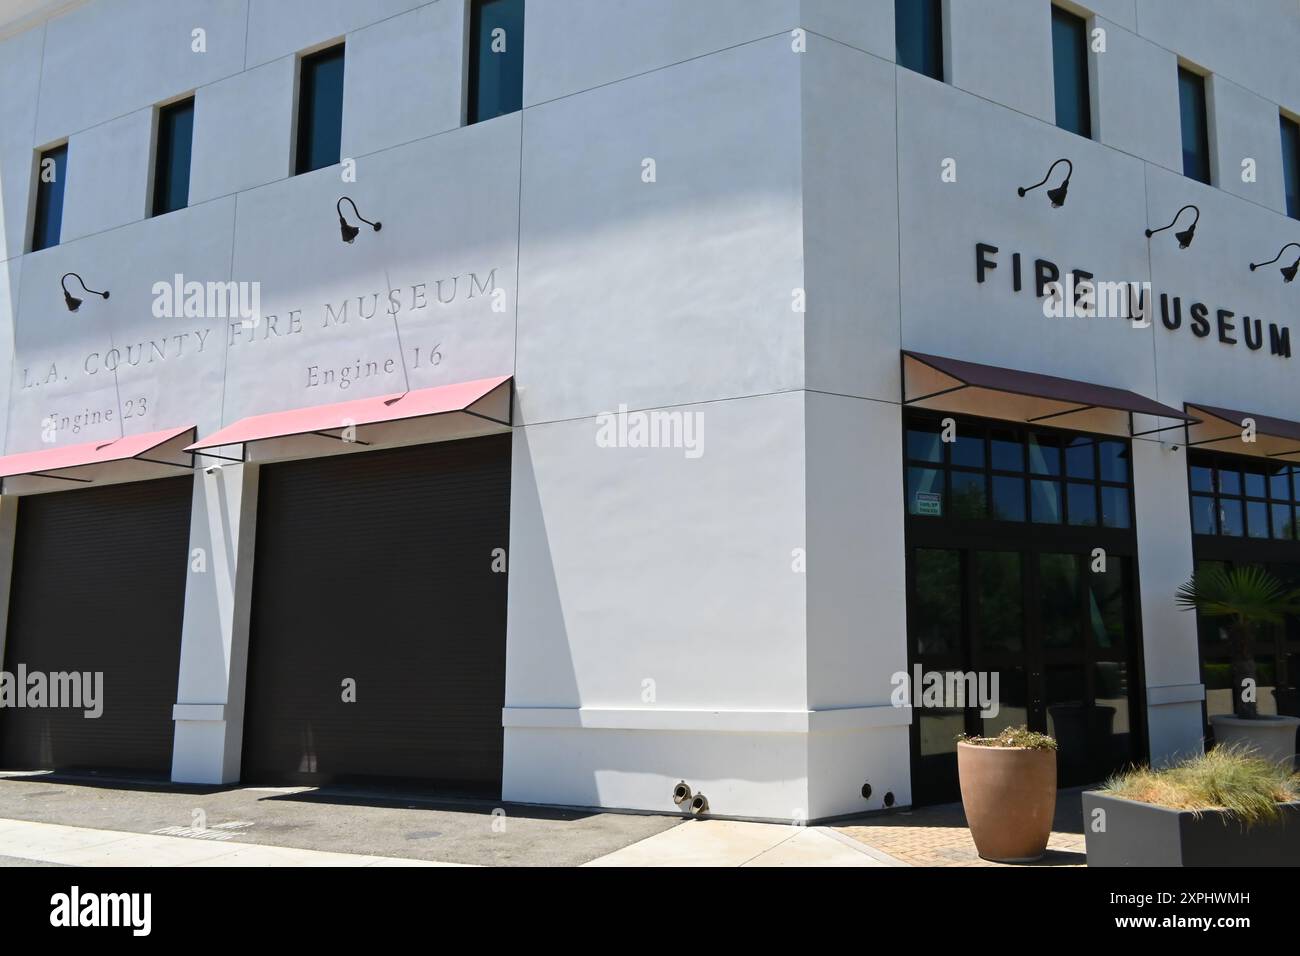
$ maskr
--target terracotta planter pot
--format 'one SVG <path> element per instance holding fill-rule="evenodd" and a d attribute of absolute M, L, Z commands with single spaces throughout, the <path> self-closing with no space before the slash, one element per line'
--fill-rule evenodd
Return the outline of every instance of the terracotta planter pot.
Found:
<path fill-rule="evenodd" d="M 996 862 L 1015 863 L 1033 862 L 1044 855 L 1051 830 L 1056 800 L 1056 754 L 1055 750 L 988 747 L 958 742 L 959 780 L 965 814 L 980 857 Z"/>

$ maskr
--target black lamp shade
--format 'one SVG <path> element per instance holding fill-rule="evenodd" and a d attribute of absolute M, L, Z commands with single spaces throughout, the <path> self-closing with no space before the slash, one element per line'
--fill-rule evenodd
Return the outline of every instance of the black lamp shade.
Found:
<path fill-rule="evenodd" d="M 70 312 L 76 312 L 82 304 L 83 300 L 72 295 L 64 289 L 65 304 Z"/>
<path fill-rule="evenodd" d="M 1286 283 L 1294 281 L 1300 269 L 1300 259 L 1296 259 L 1298 260 L 1289 267 L 1283 267 L 1280 269 Z"/>
<path fill-rule="evenodd" d="M 1193 241 L 1195 233 L 1195 224 L 1194 224 L 1184 231 L 1174 233 L 1179 244 L 1179 248 L 1186 249 Z"/>
<path fill-rule="evenodd" d="M 1047 195 L 1053 207 L 1058 208 L 1063 205 L 1067 197 L 1069 182 L 1068 178 L 1060 184 L 1062 185 L 1047 190 Z"/>
<path fill-rule="evenodd" d="M 351 244 L 359 234 L 358 227 L 353 226 L 346 222 L 346 221 L 341 215 L 339 221 L 342 240 L 346 243 Z"/>

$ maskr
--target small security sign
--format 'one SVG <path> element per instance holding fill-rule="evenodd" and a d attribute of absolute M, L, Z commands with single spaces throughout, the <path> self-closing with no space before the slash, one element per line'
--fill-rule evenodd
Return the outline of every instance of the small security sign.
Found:
<path fill-rule="evenodd" d="M 941 495 L 937 493 L 916 493 L 916 512 L 918 515 L 935 516 L 940 516 L 942 512 L 941 507 Z"/>

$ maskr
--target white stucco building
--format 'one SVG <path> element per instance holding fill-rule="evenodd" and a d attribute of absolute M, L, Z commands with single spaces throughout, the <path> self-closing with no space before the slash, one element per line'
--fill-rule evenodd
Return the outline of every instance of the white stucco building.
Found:
<path fill-rule="evenodd" d="M 946 0 L 898 23 L 894 0 L 532 0 L 461 0 L 27 0 L 5 4 L 0 26 L 0 357 L 4 669 L 103 672 L 104 717 L 34 707 L 0 711 L 0 766 L 106 767 L 205 783 L 412 777 L 517 801 L 675 812 L 671 789 L 683 779 L 721 816 L 810 820 L 945 798 L 953 733 L 1024 721 L 1059 735 L 1072 780 L 1093 779 L 1113 763 L 1197 751 L 1218 651 L 1173 600 L 1197 560 L 1257 561 L 1300 572 L 1295 516 L 1300 440 L 1300 288 L 1261 263 L 1300 236 L 1290 130 L 1300 113 L 1300 5 L 1294 0 Z M 897 706 L 900 672 L 997 672 L 1002 715 L 982 724 L 977 709 Z M 1076 270 L 1141 291 L 1149 319 L 1046 316 L 1050 281 Z M 1287 632 L 1266 659 L 1282 711 L 1296 682 L 1297 633 Z M 1199 218 L 1186 249 L 1165 226 L 1189 203 Z M 1071 23 L 1085 45 L 1076 87 L 1067 73 Z M 1232 409 L 1258 419 L 1259 442 L 1244 443 Z M 929 50 L 928 71 L 897 63 L 902 48 Z"/>

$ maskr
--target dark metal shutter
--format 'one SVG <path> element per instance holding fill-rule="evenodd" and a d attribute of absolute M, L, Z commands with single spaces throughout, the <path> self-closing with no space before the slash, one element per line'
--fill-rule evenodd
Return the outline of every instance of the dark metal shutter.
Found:
<path fill-rule="evenodd" d="M 29 672 L 103 672 L 103 715 L 88 720 L 80 710 L 0 709 L 0 766 L 11 768 L 94 768 L 170 774 L 174 728 L 172 710 L 176 699 L 190 527 L 192 477 L 186 476 L 25 497 L 19 502 L 9 620 L 3 668 L 13 674 L 21 662 Z"/>
<path fill-rule="evenodd" d="M 381 777 L 431 782 L 440 786 L 494 795 L 500 792 L 503 742 L 507 574 L 492 572 L 492 550 L 509 546 L 510 435 L 263 466 L 260 484 L 242 771 L 245 782 L 317 783 Z M 356 702 L 343 702 L 343 681 L 356 681 Z"/>

